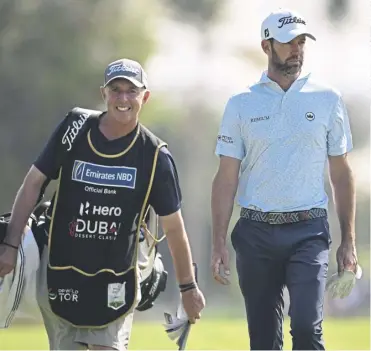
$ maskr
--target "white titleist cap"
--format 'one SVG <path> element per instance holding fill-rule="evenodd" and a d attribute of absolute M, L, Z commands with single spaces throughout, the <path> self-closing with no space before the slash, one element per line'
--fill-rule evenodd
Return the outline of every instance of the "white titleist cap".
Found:
<path fill-rule="evenodd" d="M 261 28 L 261 39 L 265 40 L 273 38 L 278 41 L 282 43 L 286 43 L 290 41 L 296 37 L 303 34 L 314 40 L 316 40 L 313 34 L 309 31 L 307 27 L 307 23 L 301 15 L 296 12 L 286 9 L 281 9 L 271 13 L 263 22 Z"/>

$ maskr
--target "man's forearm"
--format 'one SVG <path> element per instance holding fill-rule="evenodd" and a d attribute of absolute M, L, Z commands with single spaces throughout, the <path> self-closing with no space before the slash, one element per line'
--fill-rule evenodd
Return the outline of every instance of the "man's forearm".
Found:
<path fill-rule="evenodd" d="M 235 193 L 236 193 L 236 184 L 232 183 L 228 183 L 222 182 L 218 175 L 217 175 L 214 180 L 212 188 L 211 204 L 212 210 L 213 236 L 213 245 L 215 246 L 220 245 L 225 243 L 229 224 L 233 210 Z"/>
<path fill-rule="evenodd" d="M 186 284 L 194 281 L 195 279 L 193 267 L 192 263 L 193 263 L 191 251 L 188 239 L 185 230 L 177 232 L 169 232 L 166 234 L 169 248 L 173 261 L 177 280 L 179 284 Z"/>
<path fill-rule="evenodd" d="M 332 182 L 335 204 L 339 220 L 341 231 L 342 241 L 355 241 L 355 210 L 356 206 L 355 185 L 354 178 L 351 170 L 350 169 L 335 178 Z"/>
<path fill-rule="evenodd" d="M 12 215 L 9 223 L 6 237 L 5 241 L 10 244 L 17 246 L 20 244 L 21 240 L 22 234 L 29 218 L 35 206 L 39 196 L 40 190 L 37 186 L 32 186 L 26 187 L 24 183 L 20 188 L 17 194 L 12 210 Z"/>

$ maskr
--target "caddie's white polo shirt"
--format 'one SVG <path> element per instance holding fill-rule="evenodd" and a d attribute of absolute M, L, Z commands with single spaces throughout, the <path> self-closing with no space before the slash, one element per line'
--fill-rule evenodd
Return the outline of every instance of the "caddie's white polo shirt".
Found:
<path fill-rule="evenodd" d="M 327 209 L 328 197 L 324 188 L 325 169 L 328 155 L 335 156 L 349 152 L 352 148 L 352 139 L 347 112 L 340 93 L 331 88 L 316 83 L 307 75 L 298 78 L 286 93 L 276 83 L 270 80 L 264 72 L 259 82 L 249 87 L 246 91 L 232 96 L 226 105 L 219 132 L 215 154 L 228 156 L 242 160 L 237 199 L 238 204 L 243 207 L 264 211 L 280 212 L 306 210 L 314 207 Z"/>

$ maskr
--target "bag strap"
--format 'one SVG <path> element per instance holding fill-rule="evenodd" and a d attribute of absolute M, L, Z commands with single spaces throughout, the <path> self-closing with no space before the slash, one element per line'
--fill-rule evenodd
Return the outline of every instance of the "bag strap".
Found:
<path fill-rule="evenodd" d="M 67 158 L 69 153 L 73 150 L 74 145 L 76 145 L 81 138 L 91 127 L 92 121 L 97 120 L 99 116 L 103 113 L 103 111 L 87 109 L 79 107 L 75 107 L 66 115 L 65 128 L 59 144 L 58 154 L 56 156 L 60 161 L 60 166 L 64 163 Z M 51 180 L 52 179 L 47 179 L 44 183 L 40 191 L 39 197 L 37 201 L 35 206 L 38 206 L 41 202 L 44 196 L 45 191 Z"/>
<path fill-rule="evenodd" d="M 61 143 L 61 147 L 59 151 L 61 156 L 62 163 L 66 158 L 69 152 L 73 151 L 73 145 L 77 144 L 77 143 L 81 138 L 91 127 L 92 121 L 97 119 L 102 113 L 102 111 L 86 109 L 79 107 L 75 107 L 68 113 L 66 123 L 67 128 L 65 132 L 62 137 Z"/>

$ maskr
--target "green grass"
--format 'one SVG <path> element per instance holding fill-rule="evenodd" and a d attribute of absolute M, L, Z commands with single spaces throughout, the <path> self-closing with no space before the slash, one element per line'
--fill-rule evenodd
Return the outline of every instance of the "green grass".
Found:
<path fill-rule="evenodd" d="M 192 327 L 186 350 L 245 350 L 249 349 L 247 331 L 247 327 L 243 319 L 204 319 Z M 355 319 L 327 319 L 324 324 L 324 334 L 327 350 L 370 350 L 370 323 L 368 318 L 357 318 Z M 0 350 L 35 350 L 48 349 L 48 345 L 46 335 L 44 329 L 39 326 L 26 325 L 28 326 L 13 326 L 7 330 L 0 330 Z M 131 341 L 129 347 L 131 350 L 148 349 L 174 350 L 177 349 L 175 343 L 168 339 L 163 329 L 162 322 L 137 322 L 134 326 Z M 289 325 L 285 324 L 285 349 L 291 349 L 291 341 L 288 326 Z"/>

